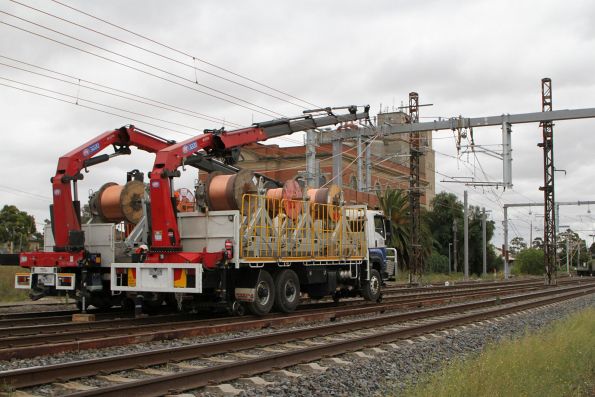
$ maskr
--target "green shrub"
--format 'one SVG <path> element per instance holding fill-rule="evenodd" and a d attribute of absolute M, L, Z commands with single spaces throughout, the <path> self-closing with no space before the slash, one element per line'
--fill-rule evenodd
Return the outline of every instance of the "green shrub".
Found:
<path fill-rule="evenodd" d="M 432 252 L 427 264 L 427 268 L 425 271 L 433 273 L 448 273 L 448 269 L 449 263 L 448 257 L 447 257 L 436 252 Z"/>
<path fill-rule="evenodd" d="M 515 267 L 518 267 L 521 273 L 530 274 L 540 275 L 544 273 L 544 252 L 540 249 L 533 248 L 529 248 L 521 251 L 517 254 L 515 261 Z"/>

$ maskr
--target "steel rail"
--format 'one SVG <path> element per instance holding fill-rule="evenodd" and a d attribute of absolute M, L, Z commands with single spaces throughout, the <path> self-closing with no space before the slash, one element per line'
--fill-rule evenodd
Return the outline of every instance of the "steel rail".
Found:
<path fill-rule="evenodd" d="M 272 370 L 276 368 L 286 368 L 300 363 L 312 361 L 335 355 L 395 341 L 400 339 L 413 337 L 437 330 L 448 328 L 554 303 L 581 296 L 595 292 L 595 288 L 591 287 L 580 291 L 520 304 L 509 307 L 491 309 L 478 313 L 469 314 L 425 324 L 363 336 L 351 339 L 333 342 L 323 345 L 313 346 L 298 350 L 284 352 L 258 358 L 201 369 L 191 370 L 178 373 L 130 382 L 71 394 L 70 397 L 105 396 L 159 396 L 173 392 L 177 392 L 206 386 L 210 384 L 223 382 L 246 376 L 251 376 Z"/>
<path fill-rule="evenodd" d="M 71 342 L 71 346 L 77 350 L 114 346 L 118 344 L 108 344 L 116 338 L 124 335 L 124 344 L 133 342 L 127 342 L 133 333 L 140 335 L 151 331 L 152 341 L 164 333 L 167 340 L 173 331 L 192 329 L 191 336 L 207 335 L 231 330 L 230 326 L 241 330 L 241 324 L 252 322 L 253 329 L 269 326 L 280 321 L 284 325 L 304 321 L 316 321 L 347 316 L 354 310 L 362 309 L 357 314 L 388 311 L 400 308 L 418 307 L 453 302 L 472 295 L 477 297 L 526 291 L 537 287 L 521 286 L 523 287 L 490 287 L 490 291 L 468 291 L 441 293 L 435 296 L 411 297 L 407 298 L 397 297 L 386 299 L 386 301 L 395 303 L 372 304 L 361 301 L 350 302 L 342 306 L 321 307 L 289 314 L 275 313 L 262 318 L 255 316 L 249 318 L 231 317 L 182 321 L 167 323 L 174 316 L 160 316 L 156 321 L 149 318 L 139 319 L 106 320 L 93 323 L 72 323 L 14 328 L 0 329 L 0 336 L 4 336 L 0 341 L 0 359 L 30 357 L 22 353 L 28 351 L 37 355 L 68 351 L 69 349 L 55 351 L 55 345 Z M 197 328 L 203 326 L 211 330 L 204 333 L 197 332 Z M 30 334 L 36 330 L 43 330 L 44 333 Z M 183 332 L 176 337 L 184 337 Z M 222 326 L 222 330 L 213 326 Z"/>
<path fill-rule="evenodd" d="M 31 335 L 35 338 L 41 338 L 43 334 L 55 334 L 60 333 L 60 338 L 64 338 L 67 332 L 76 332 L 76 337 L 83 337 L 82 331 L 109 329 L 112 334 L 114 330 L 121 331 L 127 331 L 132 327 L 160 324 L 170 321 L 174 324 L 179 324 L 185 321 L 189 322 L 204 321 L 221 318 L 216 316 L 209 317 L 178 313 L 154 316 L 137 319 L 133 318 L 130 313 L 119 313 L 125 316 L 121 318 L 115 318 L 108 314 L 98 314 L 100 318 L 96 321 L 87 323 L 73 323 L 70 317 L 62 318 L 62 322 L 53 323 L 54 317 L 49 318 L 49 323 L 39 324 L 33 318 L 26 321 L 20 320 L 0 320 L 0 337 L 9 342 L 11 337 Z M 471 290 L 431 292 L 421 295 L 412 296 L 408 294 L 394 294 L 384 298 L 384 302 L 414 303 L 423 302 L 432 298 L 444 298 L 474 295 L 480 295 L 493 291 L 525 290 L 534 284 L 526 284 L 515 286 L 486 286 L 482 288 Z M 318 303 L 306 303 L 297 308 L 299 313 L 309 310 L 326 309 L 338 306 L 333 302 L 320 302 Z M 344 301 L 340 307 L 368 304 L 361 299 Z M 31 343 L 24 339 L 19 337 L 18 345 L 24 345 Z M 247 316 L 244 318 L 260 318 L 257 316 Z M 542 282 L 534 285 L 543 286 Z M 8 343 L 12 346 L 16 346 L 17 344 Z M 3 344 L 0 340 L 0 349 Z M 276 315 L 271 313 L 269 317 Z M 28 324 L 32 321 L 33 325 Z"/>
<path fill-rule="evenodd" d="M 211 355 L 248 349 L 261 346 L 266 346 L 314 337 L 326 336 L 342 332 L 394 324 L 401 322 L 451 314 L 492 306 L 496 304 L 507 304 L 554 294 L 569 293 L 590 288 L 595 292 L 595 287 L 588 284 L 570 288 L 550 290 L 543 292 L 520 295 L 512 297 L 498 298 L 476 302 L 372 318 L 355 320 L 296 330 L 282 331 L 263 335 L 231 339 L 167 349 L 80 361 L 70 363 L 0 372 L 0 383 L 4 383 L 13 387 L 22 387 L 38 385 L 51 382 L 58 378 L 65 380 L 92 375 L 101 372 L 113 372 L 131 369 L 141 366 L 158 365 L 173 361 L 179 361 Z"/>

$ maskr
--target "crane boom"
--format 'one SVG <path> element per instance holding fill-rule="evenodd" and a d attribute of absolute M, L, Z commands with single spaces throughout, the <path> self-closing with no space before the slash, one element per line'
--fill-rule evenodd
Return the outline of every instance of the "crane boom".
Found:
<path fill-rule="evenodd" d="M 151 153 L 155 153 L 175 143 L 175 141 L 167 140 L 130 125 L 105 132 L 64 155 L 60 157 L 55 176 L 51 178 L 53 202 L 50 211 L 55 242 L 54 251 L 79 251 L 83 249 L 80 215 L 80 203 L 78 199 L 77 182 L 83 179 L 82 170 L 90 166 L 107 161 L 112 157 L 126 154 L 130 154 L 130 147 L 134 146 L 140 149 Z M 96 155 L 101 151 L 110 145 L 114 147 L 114 154 Z"/>
<path fill-rule="evenodd" d="M 334 115 L 330 108 L 322 109 L 327 113 L 323 116 L 317 116 L 309 113 L 299 117 L 279 119 L 261 123 L 257 123 L 250 127 L 231 131 L 213 130 L 206 130 L 204 133 L 160 150 L 157 154 L 153 169 L 150 175 L 151 218 L 152 226 L 151 247 L 153 251 L 181 251 L 181 243 L 173 201 L 172 178 L 181 176 L 177 168 L 185 164 L 186 160 L 201 150 L 205 152 L 207 158 L 223 158 L 225 163 L 233 164 L 239 155 L 239 149 L 247 144 L 259 142 L 300 131 L 351 121 L 369 119 L 369 106 L 365 106 L 363 112 L 357 113 L 357 106 L 349 106 L 346 114 Z"/>

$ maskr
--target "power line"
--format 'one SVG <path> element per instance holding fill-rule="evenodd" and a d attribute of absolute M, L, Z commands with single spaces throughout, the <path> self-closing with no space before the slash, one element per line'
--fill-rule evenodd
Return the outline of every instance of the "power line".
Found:
<path fill-rule="evenodd" d="M 9 60 L 27 65 L 31 67 L 37 68 L 70 78 L 76 81 L 70 81 L 38 72 L 33 71 L 13 65 L 2 63 L 0 65 L 58 81 L 110 95 L 151 106 L 207 121 L 233 125 L 237 127 L 242 127 L 237 123 L 231 122 L 201 113 L 171 105 L 157 100 L 104 85 L 58 72 L 1 55 L 0 58 L 10 59 Z M 85 85 L 81 83 L 86 83 L 131 96 L 133 98 Z M 139 98 L 157 103 L 158 105 L 136 99 Z"/>
<path fill-rule="evenodd" d="M 290 104 L 301 108 L 305 108 L 304 106 L 288 100 L 236 81 L 219 75 L 204 69 L 198 68 L 194 65 L 189 64 L 151 50 L 135 44 L 110 35 L 59 16 L 15 0 L 9 0 L 12 2 L 22 6 L 59 20 L 103 36 L 127 45 L 141 50 L 195 70 L 223 80 L 242 87 Z"/>
<path fill-rule="evenodd" d="M 182 127 L 192 129 L 199 129 L 199 128 L 178 123 L 158 118 L 148 115 L 108 105 L 98 102 L 87 99 L 77 96 L 67 94 L 30 84 L 7 78 L 0 76 L 0 79 L 23 85 L 28 87 L 37 89 L 51 93 L 61 95 L 75 100 L 75 105 L 78 105 L 80 101 L 82 101 L 120 111 L 122 111 L 155 120 Z M 181 133 L 190 136 L 193 134 L 180 132 Z"/>
<path fill-rule="evenodd" d="M 193 61 L 197 61 L 245 80 L 297 100 L 316 108 L 320 108 L 320 106 L 299 98 L 288 93 L 274 88 L 270 86 L 223 67 L 217 65 L 195 56 L 153 39 L 128 29 L 86 12 L 64 3 L 57 0 L 50 0 L 55 3 L 99 21 L 113 27 L 153 43 L 182 55 L 193 59 Z"/>
<path fill-rule="evenodd" d="M 0 190 L 2 190 L 10 194 L 13 194 L 19 196 L 27 197 L 35 199 L 46 202 L 50 202 L 53 200 L 52 199 L 46 196 L 44 196 L 28 192 L 18 189 L 2 185 L 0 185 Z"/>
<path fill-rule="evenodd" d="M 234 96 L 193 81 L 165 70 L 134 59 L 125 55 L 119 54 L 115 52 L 93 44 L 44 26 L 13 15 L 0 10 L 0 13 L 3 13 L 50 31 L 60 34 L 71 39 L 116 55 L 128 60 L 156 70 L 163 73 L 174 76 L 178 78 L 209 89 L 213 91 L 264 110 L 264 111 L 252 108 L 234 101 L 181 83 L 130 65 L 92 52 L 75 46 L 27 29 L 2 21 L 0 23 L 59 44 L 108 61 L 162 80 L 194 91 L 255 112 L 272 117 L 284 116 L 279 113 Z"/>
<path fill-rule="evenodd" d="M 106 114 L 114 116 L 123 118 L 129 120 L 135 121 L 166 130 L 188 136 L 192 136 L 193 135 L 167 127 L 142 120 L 128 117 L 123 115 L 107 111 L 90 106 L 79 103 L 77 104 L 65 99 L 59 98 L 33 91 L 1 83 L 0 85 L 21 91 L 52 99 L 62 102 L 92 110 Z M 123 110 L 127 112 L 127 110 Z"/>

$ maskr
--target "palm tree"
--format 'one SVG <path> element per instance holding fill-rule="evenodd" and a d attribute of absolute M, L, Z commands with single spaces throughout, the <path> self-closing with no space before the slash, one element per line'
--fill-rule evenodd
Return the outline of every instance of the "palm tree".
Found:
<path fill-rule="evenodd" d="M 408 195 L 402 190 L 388 188 L 383 192 L 377 192 L 380 206 L 386 217 L 391 220 L 392 232 L 391 240 L 388 243 L 389 246 L 396 248 L 399 257 L 399 261 L 402 265 L 409 262 L 410 246 L 410 226 L 409 203 Z"/>

